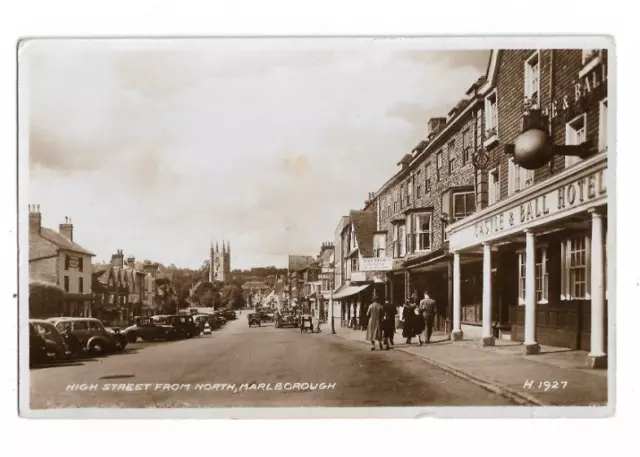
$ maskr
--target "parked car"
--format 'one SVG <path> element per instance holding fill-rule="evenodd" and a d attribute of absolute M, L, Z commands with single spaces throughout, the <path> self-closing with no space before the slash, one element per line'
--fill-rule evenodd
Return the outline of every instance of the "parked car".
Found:
<path fill-rule="evenodd" d="M 249 328 L 250 327 L 254 325 L 261 326 L 261 319 L 259 314 L 257 313 L 252 313 L 247 316 Z"/>
<path fill-rule="evenodd" d="M 34 319 L 30 319 L 30 324 L 42 338 L 44 340 L 44 344 L 47 350 L 52 356 L 54 360 L 63 360 L 69 357 L 71 353 L 67 347 L 63 337 L 58 330 L 52 323 L 45 320 Z"/>
<path fill-rule="evenodd" d="M 228 321 L 237 319 L 237 315 L 235 311 L 234 310 L 226 309 L 222 309 L 221 312 L 224 318 Z"/>
<path fill-rule="evenodd" d="M 197 315 L 192 316 L 196 325 L 199 327 L 201 333 L 203 333 L 207 324 L 211 330 L 219 328 L 221 324 L 219 322 L 213 315 L 207 314 L 201 314 Z"/>
<path fill-rule="evenodd" d="M 134 325 L 127 327 L 122 333 L 122 334 L 127 342 L 134 343 L 139 339 L 143 341 L 154 341 L 161 340 L 165 341 L 179 338 L 179 334 L 174 326 L 167 324 L 156 323 L 151 318 L 139 317 L 134 317 Z"/>
<path fill-rule="evenodd" d="M 218 311 L 213 314 L 215 320 L 218 322 L 219 326 L 223 326 L 227 323 L 227 319 L 223 316 L 221 312 Z"/>
<path fill-rule="evenodd" d="M 70 327 L 71 334 L 75 336 L 84 350 L 88 353 L 95 355 L 103 355 L 117 351 L 119 346 L 112 334 L 108 332 L 100 320 L 92 318 L 59 317 L 47 319 L 49 322 L 53 323 L 60 333 L 64 334 L 65 328 Z"/>
<path fill-rule="evenodd" d="M 200 330 L 196 325 L 192 315 L 178 314 L 180 315 L 160 315 L 152 316 L 151 318 L 154 323 L 158 325 L 168 325 L 174 327 L 176 332 L 176 337 L 181 338 L 191 338 L 200 334 Z"/>

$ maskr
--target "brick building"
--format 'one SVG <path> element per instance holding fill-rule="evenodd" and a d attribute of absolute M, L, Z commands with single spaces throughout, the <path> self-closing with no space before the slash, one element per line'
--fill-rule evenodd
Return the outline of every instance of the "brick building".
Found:
<path fill-rule="evenodd" d="M 523 342 L 526 353 L 537 353 L 541 344 L 589 350 L 594 367 L 606 364 L 607 149 L 608 143 L 607 52 L 598 50 L 502 50 L 492 52 L 486 82 L 477 90 L 484 100 L 482 135 L 483 155 L 488 161 L 479 173 L 477 190 L 478 212 L 449 226 L 447 230 L 450 250 L 454 252 L 453 275 L 454 338 L 460 338 L 463 332 L 490 345 L 496 336 Z M 482 273 L 481 287 L 466 297 L 462 285 L 480 269 Z M 475 321 L 481 313 L 480 324 L 465 325 L 468 306 L 476 306 Z M 541 158 L 540 163 L 529 162 L 528 169 L 521 166 L 527 158 L 522 151 L 532 151 L 528 157 Z M 567 156 L 565 145 L 574 146 L 583 156 Z"/>
<path fill-rule="evenodd" d="M 478 87 L 485 82 L 482 77 L 468 89 L 466 96 L 451 109 L 447 117 L 429 119 L 426 139 L 418 144 L 411 154 L 406 154 L 398 163 L 399 171 L 387 181 L 375 195 L 377 208 L 377 229 L 374 240 L 374 257 L 393 258 L 392 270 L 387 275 L 387 296 L 395 305 L 401 305 L 414 294 L 421 296 L 426 289 L 435 300 L 439 309 L 437 328 L 451 328 L 451 298 L 452 257 L 449 252 L 445 229 L 448 224 L 464 218 L 475 211 L 476 205 L 474 154 L 480 147 L 481 138 L 479 134 L 483 109 L 483 100 L 477 92 Z M 468 288 L 475 284 L 470 282 Z"/>
<path fill-rule="evenodd" d="M 29 278 L 55 284 L 64 290 L 62 307 L 59 311 L 58 316 L 91 316 L 92 290 L 92 261 L 93 253 L 74 242 L 74 228 L 71 219 L 65 217 L 65 222 L 59 225 L 59 232 L 42 226 L 42 217 L 40 212 L 39 205 L 29 205 Z"/>

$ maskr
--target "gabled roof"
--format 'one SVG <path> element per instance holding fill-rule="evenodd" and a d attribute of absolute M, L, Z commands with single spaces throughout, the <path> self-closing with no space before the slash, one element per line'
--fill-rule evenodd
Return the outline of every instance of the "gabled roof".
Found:
<path fill-rule="evenodd" d="M 376 221 L 376 213 L 372 211 L 359 211 L 351 210 L 350 216 L 354 229 L 357 243 L 360 254 L 364 257 L 372 257 L 373 253 L 373 235 L 377 228 Z"/>
<path fill-rule="evenodd" d="M 58 248 L 80 253 L 92 256 L 96 255 L 76 243 L 69 240 L 57 232 L 53 230 L 48 228 L 42 227 L 40 232 L 42 237 L 55 244 Z"/>
<path fill-rule="evenodd" d="M 288 269 L 291 271 L 300 271 L 306 269 L 311 264 L 316 261 L 315 257 L 306 255 L 289 255 L 289 265 Z"/>

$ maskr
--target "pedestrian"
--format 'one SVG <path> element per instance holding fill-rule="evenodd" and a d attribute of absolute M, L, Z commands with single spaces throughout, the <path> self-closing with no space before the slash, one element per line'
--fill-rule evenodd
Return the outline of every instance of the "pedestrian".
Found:
<path fill-rule="evenodd" d="M 383 342 L 387 351 L 390 347 L 394 347 L 395 321 L 395 317 L 397 313 L 397 308 L 392 304 L 388 301 L 386 301 L 383 310 L 383 319 L 382 324 L 383 338 Z"/>
<path fill-rule="evenodd" d="M 402 310 L 403 330 L 402 335 L 406 340 L 406 344 L 411 344 L 411 340 L 415 335 L 414 331 L 415 309 L 409 300 L 406 300 Z"/>
<path fill-rule="evenodd" d="M 381 323 L 383 311 L 383 306 L 378 301 L 378 296 L 374 294 L 373 300 L 366 313 L 368 320 L 366 339 L 372 343 L 371 351 L 375 351 L 375 342 L 378 342 L 380 350 L 383 350 L 382 338 Z"/>
<path fill-rule="evenodd" d="M 431 337 L 434 323 L 435 316 L 437 312 L 436 306 L 436 302 L 429 296 L 427 291 L 425 289 L 423 301 L 422 299 L 420 305 L 421 316 L 424 322 L 424 328 L 422 334 L 422 338 L 427 345 L 430 341 Z"/>

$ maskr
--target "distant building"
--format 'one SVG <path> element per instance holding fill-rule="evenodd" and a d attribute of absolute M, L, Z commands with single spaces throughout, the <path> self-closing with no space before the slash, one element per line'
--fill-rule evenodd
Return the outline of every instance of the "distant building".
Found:
<path fill-rule="evenodd" d="M 230 243 L 228 240 L 226 246 L 224 240 L 222 243 L 222 250 L 219 249 L 217 241 L 214 249 L 213 243 L 211 243 L 209 260 L 210 264 L 209 273 L 209 282 L 218 281 L 223 282 L 230 280 L 231 264 L 231 254 Z"/>
<path fill-rule="evenodd" d="M 58 311 L 57 315 L 72 316 L 91 316 L 92 290 L 92 258 L 95 254 L 74 242 L 74 227 L 71 219 L 65 217 L 65 222 L 59 225 L 59 232 L 42 226 L 42 221 L 39 205 L 29 205 L 29 280 L 38 280 L 58 285 L 64 292 L 62 307 Z"/>

